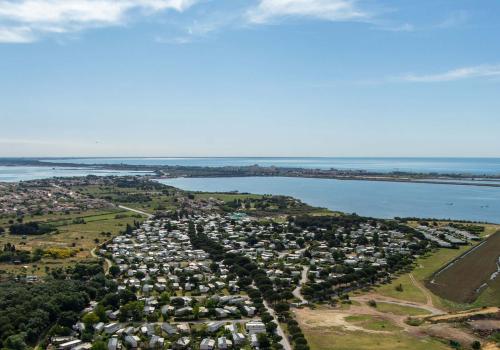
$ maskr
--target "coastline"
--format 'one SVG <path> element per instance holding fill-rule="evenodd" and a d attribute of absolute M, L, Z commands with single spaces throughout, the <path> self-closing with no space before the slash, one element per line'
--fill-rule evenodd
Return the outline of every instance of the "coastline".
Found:
<path fill-rule="evenodd" d="M 253 177 L 275 177 L 310 178 L 344 180 L 398 182 L 465 186 L 500 187 L 500 174 L 490 175 L 478 175 L 467 173 L 440 174 L 436 173 L 394 172 L 378 172 L 358 170 L 320 169 L 296 168 L 269 166 L 215 166 L 211 167 L 203 166 L 158 165 L 118 164 L 97 164 L 54 162 L 43 161 L 36 159 L 0 159 L 0 166 L 12 167 L 23 166 L 54 168 L 62 168 L 117 171 L 142 172 L 151 172 L 151 174 L 141 174 L 145 176 L 161 179 L 176 178 L 208 178 Z"/>

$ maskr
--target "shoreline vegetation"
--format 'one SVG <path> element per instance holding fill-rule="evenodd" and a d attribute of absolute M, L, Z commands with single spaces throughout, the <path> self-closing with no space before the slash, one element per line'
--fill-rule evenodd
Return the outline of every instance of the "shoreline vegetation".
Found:
<path fill-rule="evenodd" d="M 155 174 L 146 176 L 158 178 L 203 177 L 209 178 L 224 177 L 291 177 L 324 179 L 370 181 L 399 182 L 433 184 L 490 187 L 500 187 L 500 175 L 478 175 L 463 173 L 419 173 L 395 171 L 390 173 L 359 170 L 321 169 L 292 168 L 271 166 L 265 167 L 257 165 L 245 166 L 234 166 L 214 167 L 192 166 L 150 165 L 115 164 L 97 164 L 67 163 L 24 158 L 5 158 L 0 160 L 0 166 L 26 166 L 49 167 L 79 168 L 122 171 L 149 171 Z"/>

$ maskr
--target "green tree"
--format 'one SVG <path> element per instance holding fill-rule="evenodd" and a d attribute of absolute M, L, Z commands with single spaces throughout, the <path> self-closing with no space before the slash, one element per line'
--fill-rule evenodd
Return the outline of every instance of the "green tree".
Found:
<path fill-rule="evenodd" d="M 113 265 L 109 268 L 109 272 L 113 277 L 117 277 L 118 276 L 120 272 L 120 268 L 118 266 L 114 265 Z"/>
<path fill-rule="evenodd" d="M 23 333 L 18 333 L 20 334 L 13 335 L 8 337 L 5 342 L 5 345 L 7 349 L 18 350 L 23 350 L 27 349 L 27 345 L 25 341 L 25 334 Z"/>
<path fill-rule="evenodd" d="M 91 350 L 107 350 L 107 345 L 104 341 L 100 340 L 96 340 L 92 345 Z"/>
<path fill-rule="evenodd" d="M 93 312 L 89 312 L 83 316 L 82 320 L 87 327 L 90 327 L 100 321 L 99 317 Z"/>
<path fill-rule="evenodd" d="M 124 305 L 120 310 L 120 321 L 124 323 L 127 319 L 131 318 L 135 321 L 141 321 L 143 318 L 144 314 L 144 303 L 140 301 L 131 301 Z"/>

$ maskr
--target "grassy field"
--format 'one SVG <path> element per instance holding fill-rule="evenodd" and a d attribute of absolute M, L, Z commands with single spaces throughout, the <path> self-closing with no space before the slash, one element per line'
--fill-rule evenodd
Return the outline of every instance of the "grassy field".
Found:
<path fill-rule="evenodd" d="M 483 284 L 488 283 L 493 272 L 497 271 L 497 267 L 500 251 L 500 231 L 488 238 L 488 239 L 476 249 L 462 257 L 447 268 L 433 276 L 433 283 L 428 282 L 426 285 L 433 293 L 452 301 L 460 303 L 470 303 L 474 302 L 477 296 L 476 292 Z"/>
<path fill-rule="evenodd" d="M 418 259 L 415 264 L 415 267 L 412 273 L 417 280 L 422 283 L 428 278 L 437 270 L 451 260 L 455 258 L 472 247 L 468 246 L 463 246 L 458 249 L 438 249 Z M 412 283 L 408 273 L 404 273 L 392 281 L 392 283 L 380 286 L 375 290 L 380 294 L 403 300 L 420 303 L 425 303 L 426 297 L 424 293 Z M 398 285 L 402 285 L 402 291 L 397 291 L 396 288 Z M 439 303 L 439 299 L 435 301 Z"/>
<path fill-rule="evenodd" d="M 474 305 L 478 307 L 481 306 L 500 305 L 500 278 L 496 278 L 495 280 L 488 283 L 488 287 L 481 293 L 475 302 Z"/>
<path fill-rule="evenodd" d="M 394 304 L 381 302 L 377 302 L 376 309 L 381 312 L 404 316 L 412 316 L 429 315 L 430 313 L 429 311 L 419 308 L 407 306 L 398 305 Z"/>
<path fill-rule="evenodd" d="M 0 246 L 9 243 L 14 244 L 17 249 L 32 251 L 37 248 L 46 250 L 56 248 L 73 251 L 73 256 L 67 258 L 57 259 L 46 257 L 35 263 L 26 265 L 28 268 L 21 268 L 26 273 L 39 275 L 44 274 L 46 268 L 63 267 L 84 260 L 91 258 L 90 252 L 96 245 L 105 241 L 116 235 L 125 228 L 127 224 L 133 224 L 134 221 L 141 221 L 143 218 L 134 213 L 127 211 L 118 210 L 111 212 L 109 210 L 101 213 L 94 211 L 81 213 L 77 216 L 71 214 L 67 216 L 55 215 L 48 215 L 43 218 L 45 222 L 50 222 L 56 226 L 57 231 L 52 233 L 41 235 L 30 235 L 23 239 L 23 236 L 5 234 L 0 237 Z M 7 272 L 19 273 L 20 267 L 21 266 L 2 262 L 0 269 Z M 85 220 L 85 224 L 76 224 L 72 222 L 76 217 Z"/>
<path fill-rule="evenodd" d="M 145 190 L 132 187 L 132 188 L 112 186 L 87 186 L 78 188 L 78 192 L 98 198 L 105 199 L 117 204 L 123 205 L 131 208 L 141 210 L 152 214 L 157 210 L 168 210 L 177 208 L 176 199 L 174 194 L 175 190 L 171 189 L 166 189 L 162 191 L 153 189 L 149 190 Z M 133 200 L 134 196 L 143 196 L 144 201 L 138 200 Z"/>
<path fill-rule="evenodd" d="M 401 328 L 397 326 L 386 320 L 366 315 L 357 315 L 353 316 L 348 316 L 345 320 L 353 324 L 361 327 L 368 330 L 379 331 L 388 331 L 386 332 L 401 330 Z"/>
<path fill-rule="evenodd" d="M 424 293 L 419 289 L 415 287 L 410 279 L 409 275 L 406 273 L 396 278 L 392 283 L 382 285 L 374 290 L 379 294 L 390 297 L 403 300 L 419 303 L 426 303 L 426 297 Z M 401 285 L 402 289 L 401 291 L 396 290 L 396 287 Z"/>
<path fill-rule="evenodd" d="M 306 330 L 305 335 L 312 350 L 369 350 L 443 350 L 451 348 L 438 341 L 428 338 L 417 338 L 406 335 L 402 333 L 388 335 L 386 334 L 373 334 L 362 332 L 352 332 L 344 334 L 333 329 L 329 330 L 319 329 L 314 330 Z"/>

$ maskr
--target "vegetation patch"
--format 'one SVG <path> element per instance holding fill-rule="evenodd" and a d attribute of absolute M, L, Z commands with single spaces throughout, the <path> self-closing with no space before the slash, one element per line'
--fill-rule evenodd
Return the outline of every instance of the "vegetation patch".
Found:
<path fill-rule="evenodd" d="M 368 330 L 379 331 L 396 331 L 402 329 L 389 321 L 388 321 L 381 318 L 372 316 L 364 315 L 357 315 L 353 316 L 349 316 L 345 318 L 345 320 L 356 325 Z"/>

